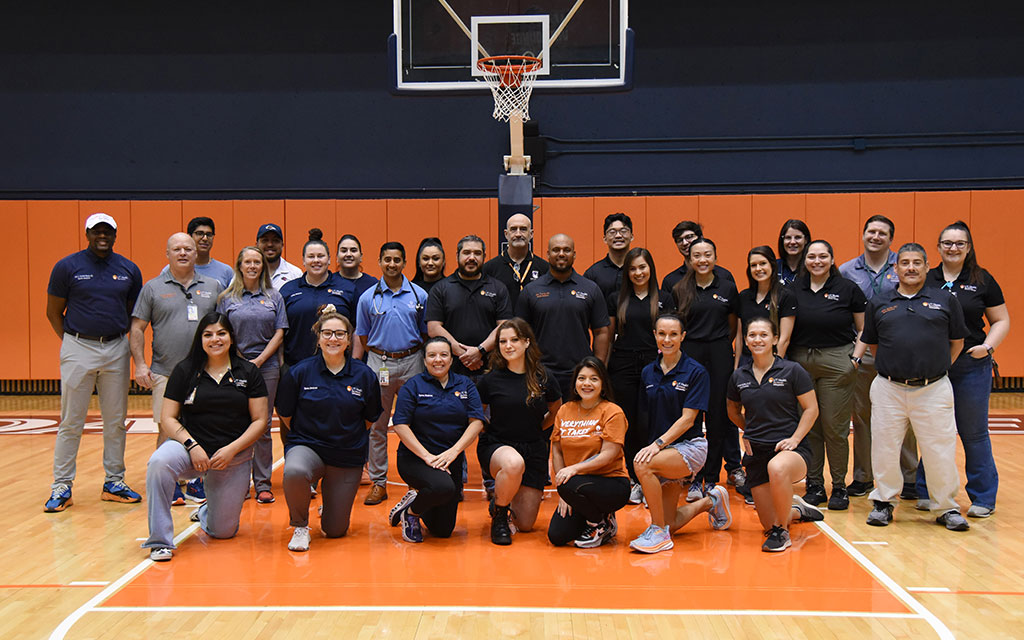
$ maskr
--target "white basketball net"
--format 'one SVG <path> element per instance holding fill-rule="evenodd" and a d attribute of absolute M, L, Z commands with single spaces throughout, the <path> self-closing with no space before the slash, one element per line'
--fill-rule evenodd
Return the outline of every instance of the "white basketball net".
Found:
<path fill-rule="evenodd" d="M 505 64 L 489 63 L 479 65 L 484 81 L 488 84 L 495 102 L 493 117 L 497 120 L 508 122 L 513 112 L 519 111 L 523 122 L 529 120 L 529 102 L 535 80 L 541 67 L 540 61 L 512 59 L 505 60 Z"/>

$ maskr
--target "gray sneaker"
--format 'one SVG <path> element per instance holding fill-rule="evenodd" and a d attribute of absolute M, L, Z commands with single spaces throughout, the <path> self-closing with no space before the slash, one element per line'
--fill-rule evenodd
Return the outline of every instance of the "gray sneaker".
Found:
<path fill-rule="evenodd" d="M 888 502 L 875 500 L 873 508 L 868 517 L 866 523 L 872 526 L 888 526 L 891 522 L 893 518 L 893 505 Z"/>
<path fill-rule="evenodd" d="M 704 495 L 700 481 L 694 481 L 690 486 L 687 493 L 686 500 L 689 503 L 695 502 L 704 497 Z"/>
<path fill-rule="evenodd" d="M 804 501 L 801 496 L 794 494 L 793 499 L 792 507 L 796 509 L 800 513 L 799 522 L 815 522 L 824 520 L 824 515 L 820 509 Z"/>
<path fill-rule="evenodd" d="M 995 508 L 990 508 L 977 505 L 971 505 L 967 513 L 967 517 L 978 518 L 986 518 L 994 514 Z"/>
<path fill-rule="evenodd" d="M 919 511 L 931 511 L 931 500 L 927 498 L 919 499 L 915 502 L 915 509 Z"/>
<path fill-rule="evenodd" d="M 965 531 L 969 530 L 970 526 L 966 519 L 956 510 L 951 510 L 944 513 L 937 518 L 936 522 L 945 526 L 948 530 L 955 531 Z"/>
<path fill-rule="evenodd" d="M 633 483 L 631 486 L 631 490 L 629 499 L 629 503 L 634 505 L 643 503 L 643 491 L 641 485 L 638 483 Z"/>
<path fill-rule="evenodd" d="M 770 530 L 765 532 L 766 541 L 762 544 L 762 551 L 767 552 L 781 552 L 790 547 L 791 543 L 790 537 L 788 531 L 779 526 L 773 526 Z"/>

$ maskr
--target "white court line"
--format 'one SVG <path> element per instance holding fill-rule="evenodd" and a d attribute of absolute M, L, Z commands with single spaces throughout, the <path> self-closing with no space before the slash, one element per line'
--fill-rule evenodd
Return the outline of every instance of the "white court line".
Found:
<path fill-rule="evenodd" d="M 951 592 L 951 589 L 947 587 L 906 587 L 907 591 L 914 592 L 926 592 L 943 593 L 947 593 Z"/>
<path fill-rule="evenodd" d="M 108 581 L 73 581 L 68 583 L 70 587 L 71 586 L 105 586 L 111 583 Z"/>
<path fill-rule="evenodd" d="M 816 526 L 821 530 L 838 545 L 845 550 L 880 582 L 888 588 L 899 599 L 913 611 L 928 622 L 942 640 L 955 640 L 955 637 L 945 624 L 927 609 L 854 546 L 824 522 L 816 522 Z"/>
<path fill-rule="evenodd" d="M 82 605 L 63 620 L 50 635 L 50 640 L 63 640 L 73 625 L 87 613 L 95 610 L 98 605 L 113 595 L 125 585 L 146 570 L 155 563 L 147 558 L 107 586 L 102 591 Z M 193 523 L 172 540 L 176 546 L 189 537 L 199 528 L 199 523 Z M 285 462 L 283 457 L 273 464 L 272 471 L 280 467 Z"/>

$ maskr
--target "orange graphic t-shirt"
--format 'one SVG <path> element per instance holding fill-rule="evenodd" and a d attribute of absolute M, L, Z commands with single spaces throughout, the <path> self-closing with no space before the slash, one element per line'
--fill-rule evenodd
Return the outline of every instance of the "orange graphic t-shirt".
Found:
<path fill-rule="evenodd" d="M 628 423 L 621 408 L 612 402 L 604 401 L 590 410 L 584 410 L 578 401 L 571 401 L 561 406 L 556 416 L 551 438 L 552 442 L 559 442 L 566 467 L 596 456 L 600 452 L 604 439 L 623 446 Z M 619 455 L 602 468 L 586 472 L 586 474 L 610 477 L 627 477 L 624 456 L 620 449 Z"/>

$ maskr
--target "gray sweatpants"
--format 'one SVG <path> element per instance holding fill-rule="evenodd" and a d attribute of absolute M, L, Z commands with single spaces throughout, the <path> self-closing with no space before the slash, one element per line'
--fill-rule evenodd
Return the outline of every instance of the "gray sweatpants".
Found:
<path fill-rule="evenodd" d="M 317 453 L 303 445 L 297 445 L 288 449 L 285 455 L 284 474 L 284 488 L 291 526 L 304 527 L 309 525 L 310 486 L 315 486 L 322 478 L 321 491 L 323 506 L 321 517 L 321 528 L 325 536 L 331 538 L 345 536 L 349 527 L 352 508 L 362 474 L 362 467 L 339 467 L 326 465 Z"/>

